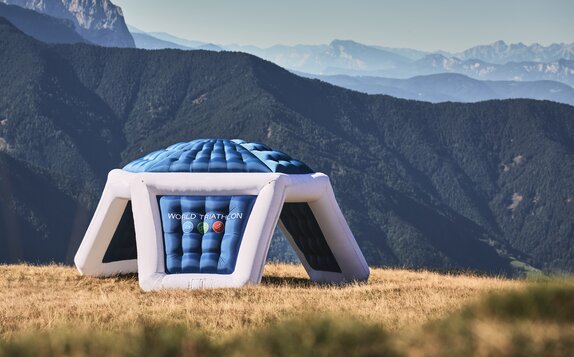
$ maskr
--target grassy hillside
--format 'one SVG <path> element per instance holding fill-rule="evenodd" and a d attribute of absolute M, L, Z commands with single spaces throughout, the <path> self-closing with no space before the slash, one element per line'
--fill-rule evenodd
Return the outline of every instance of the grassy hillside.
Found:
<path fill-rule="evenodd" d="M 301 265 L 266 265 L 263 284 L 246 288 L 185 291 L 165 291 L 145 293 L 138 288 L 136 276 L 99 279 L 79 276 L 73 268 L 61 266 L 0 265 L 0 355 L 137 355 L 210 354 L 221 355 L 296 355 L 308 356 L 389 355 L 524 355 L 546 353 L 559 356 L 574 351 L 574 280 L 531 282 L 461 274 L 453 275 L 393 269 L 373 269 L 369 283 L 344 286 L 323 286 L 309 282 Z"/>

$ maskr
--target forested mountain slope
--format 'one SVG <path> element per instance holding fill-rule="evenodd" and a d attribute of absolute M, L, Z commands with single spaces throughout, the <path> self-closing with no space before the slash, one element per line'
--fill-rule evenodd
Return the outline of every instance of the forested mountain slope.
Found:
<path fill-rule="evenodd" d="M 473 104 L 435 104 L 362 94 L 297 76 L 277 66 L 247 54 L 223 52 L 165 50 L 157 51 L 105 48 L 87 45 L 46 45 L 29 38 L 5 21 L 0 23 L 0 145 L 11 165 L 21 165 L 58 192 L 50 200 L 65 207 L 80 206 L 78 212 L 93 211 L 108 171 L 142 155 L 175 142 L 205 137 L 239 138 L 263 142 L 307 163 L 314 169 L 330 175 L 343 210 L 370 264 L 441 268 L 467 268 L 496 273 L 510 273 L 513 258 L 544 269 L 574 270 L 574 107 L 531 100 L 492 101 Z M 70 219 L 58 224 L 60 231 L 47 234 L 46 238 L 18 236 L 21 241 L 47 239 L 70 260 L 88 220 Z M 19 217 L 18 224 L 27 226 L 32 218 L 9 201 L 3 207 Z M 35 257 L 37 261 L 61 260 L 48 250 Z M 10 249 L 6 261 L 31 258 Z M 15 238 L 0 225 L 0 242 Z M 41 216 L 39 226 L 53 224 L 55 217 Z M 8 171 L 1 169 L 0 178 L 10 177 Z M 25 187 L 10 190 L 17 197 Z"/>

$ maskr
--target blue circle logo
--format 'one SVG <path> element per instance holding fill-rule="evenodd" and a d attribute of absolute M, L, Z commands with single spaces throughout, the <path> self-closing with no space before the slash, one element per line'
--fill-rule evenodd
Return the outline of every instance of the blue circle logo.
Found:
<path fill-rule="evenodd" d="M 193 223 L 189 221 L 187 221 L 182 224 L 182 228 L 184 233 L 188 233 L 192 232 L 192 231 L 194 227 Z"/>

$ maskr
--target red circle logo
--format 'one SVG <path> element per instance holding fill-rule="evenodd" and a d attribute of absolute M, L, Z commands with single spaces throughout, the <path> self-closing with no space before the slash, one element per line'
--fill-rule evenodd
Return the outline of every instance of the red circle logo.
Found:
<path fill-rule="evenodd" d="M 212 228 L 214 232 L 218 233 L 222 233 L 224 230 L 224 226 L 223 222 L 219 221 L 217 221 L 213 223 Z"/>

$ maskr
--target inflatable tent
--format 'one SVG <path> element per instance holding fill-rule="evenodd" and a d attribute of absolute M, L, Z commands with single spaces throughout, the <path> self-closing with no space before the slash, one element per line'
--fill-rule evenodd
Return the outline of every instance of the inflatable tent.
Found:
<path fill-rule="evenodd" d="M 264 145 L 237 140 L 203 139 L 174 145 L 147 155 L 120 169 L 110 171 L 101 199 L 75 258 L 75 264 L 82 275 L 105 276 L 137 272 L 141 288 L 147 291 L 168 288 L 236 287 L 260 282 L 274 228 L 279 225 L 313 281 L 334 283 L 368 279 L 369 268 L 338 206 L 328 176 L 312 170 L 303 163 Z"/>

